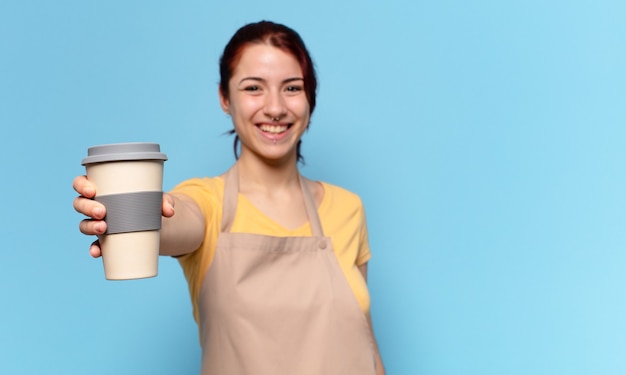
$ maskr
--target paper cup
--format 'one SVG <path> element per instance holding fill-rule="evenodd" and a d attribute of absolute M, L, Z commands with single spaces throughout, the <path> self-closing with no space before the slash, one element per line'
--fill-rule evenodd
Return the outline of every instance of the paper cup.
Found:
<path fill-rule="evenodd" d="M 106 280 L 122 280 L 152 277 L 157 276 L 161 223 L 163 166 L 167 156 L 160 152 L 160 145 L 153 143 L 120 143 L 96 146 L 88 148 L 88 155 L 82 162 L 86 169 L 88 179 L 95 185 L 96 193 L 95 200 L 101 202 L 106 208 L 107 232 L 99 237 Z"/>

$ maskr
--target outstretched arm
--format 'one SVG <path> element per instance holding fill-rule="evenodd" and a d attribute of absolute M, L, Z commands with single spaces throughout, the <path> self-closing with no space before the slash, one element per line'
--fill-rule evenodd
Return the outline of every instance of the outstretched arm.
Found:
<path fill-rule="evenodd" d="M 197 249 L 203 241 L 205 230 L 205 219 L 198 205 L 188 196 L 181 194 L 164 194 L 164 207 L 170 205 L 172 210 L 172 215 L 168 217 L 164 215 L 162 222 L 160 251 L 160 255 L 177 256 L 187 254 Z"/>
<path fill-rule="evenodd" d="M 162 204 L 162 220 L 160 254 L 173 256 L 182 255 L 193 251 L 199 247 L 204 237 L 205 225 L 205 220 L 199 206 L 190 198 L 181 194 L 172 194 L 164 193 Z M 105 206 L 94 200 L 96 193 L 95 188 L 85 176 L 77 176 L 73 182 L 73 188 L 80 195 L 74 199 L 74 207 L 76 211 L 89 217 L 80 222 L 79 227 L 80 231 L 87 235 L 101 235 L 105 233 L 107 228 L 105 220 L 106 212 Z M 101 250 L 97 240 L 90 246 L 90 254 L 94 257 L 101 257 Z"/>

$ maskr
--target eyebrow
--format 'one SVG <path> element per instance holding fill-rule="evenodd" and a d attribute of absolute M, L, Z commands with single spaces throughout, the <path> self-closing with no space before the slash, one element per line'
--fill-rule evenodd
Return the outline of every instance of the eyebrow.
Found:
<path fill-rule="evenodd" d="M 245 77 L 239 81 L 239 85 L 243 83 L 244 81 L 249 80 L 261 82 L 265 82 L 265 79 L 258 77 L 250 76 L 252 77 Z M 304 77 L 291 77 L 293 78 L 288 78 L 282 81 L 282 84 L 288 83 L 296 81 L 304 81 Z"/>

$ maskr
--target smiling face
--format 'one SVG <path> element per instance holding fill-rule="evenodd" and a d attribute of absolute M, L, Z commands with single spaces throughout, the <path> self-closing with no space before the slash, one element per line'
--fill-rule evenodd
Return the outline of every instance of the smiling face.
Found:
<path fill-rule="evenodd" d="M 309 124 L 310 114 L 310 107 L 304 89 L 303 73 L 298 61 L 290 54 L 270 45 L 261 43 L 245 46 L 228 83 L 229 94 L 226 98 L 220 90 L 220 101 L 223 111 L 231 114 L 235 129 L 241 141 L 241 158 L 257 157 L 269 163 L 296 162 L 297 144 Z"/>

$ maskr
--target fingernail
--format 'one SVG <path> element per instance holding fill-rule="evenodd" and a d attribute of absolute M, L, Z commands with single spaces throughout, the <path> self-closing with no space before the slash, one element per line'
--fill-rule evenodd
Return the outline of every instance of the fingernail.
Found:
<path fill-rule="evenodd" d="M 100 222 L 95 225 L 95 227 L 96 231 L 100 233 L 104 233 L 105 229 L 104 223 L 102 222 Z"/>
<path fill-rule="evenodd" d="M 93 211 L 93 214 L 95 218 L 102 218 L 102 217 L 104 214 L 104 209 L 101 207 L 95 207 Z"/>
<path fill-rule="evenodd" d="M 89 186 L 86 186 L 83 191 L 84 194 L 88 196 L 90 196 L 94 195 L 95 191 L 93 187 Z"/>

